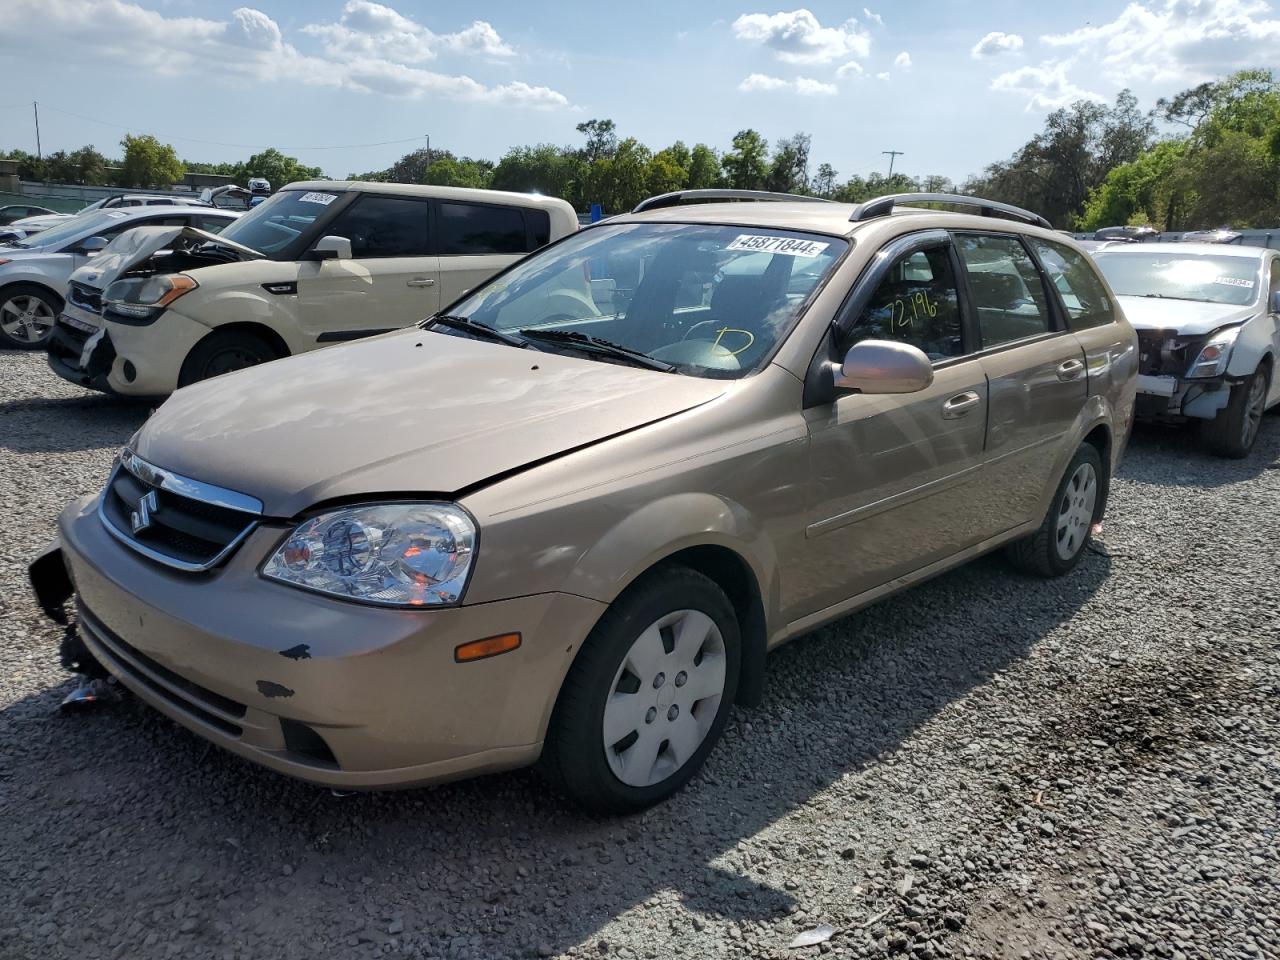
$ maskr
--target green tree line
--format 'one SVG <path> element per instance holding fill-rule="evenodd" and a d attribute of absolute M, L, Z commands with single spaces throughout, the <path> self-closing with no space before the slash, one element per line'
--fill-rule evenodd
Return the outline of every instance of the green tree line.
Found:
<path fill-rule="evenodd" d="M 243 186 L 250 177 L 265 177 L 276 187 L 292 181 L 324 178 L 320 167 L 309 167 L 273 148 L 264 150 L 241 162 L 213 164 L 181 160 L 172 145 L 162 143 L 154 136 L 128 134 L 120 142 L 122 156 L 110 159 L 89 145 L 73 151 L 56 151 L 41 158 L 22 150 L 0 151 L 0 159 L 17 160 L 20 179 L 42 182 L 138 188 L 167 188 L 183 179 L 186 172 L 226 175 Z"/>
<path fill-rule="evenodd" d="M 1015 204 L 1039 212 L 1060 227 L 1089 230 L 1118 225 L 1149 225 L 1165 231 L 1228 227 L 1274 226 L 1280 219 L 1280 86 L 1269 69 L 1242 70 L 1224 79 L 1204 83 L 1157 102 L 1154 109 L 1144 114 L 1130 91 L 1123 91 L 1112 106 L 1083 100 L 1049 114 L 1043 129 L 1007 160 L 993 164 L 964 184 L 965 192 Z"/>

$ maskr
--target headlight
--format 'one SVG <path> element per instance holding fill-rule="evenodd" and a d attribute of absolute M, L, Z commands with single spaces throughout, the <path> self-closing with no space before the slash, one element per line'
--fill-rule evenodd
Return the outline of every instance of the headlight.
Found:
<path fill-rule="evenodd" d="M 1231 351 L 1242 328 L 1241 324 L 1222 329 L 1213 334 L 1205 344 L 1185 375 L 1189 378 L 1207 378 L 1219 376 L 1225 371 L 1229 362 Z"/>
<path fill-rule="evenodd" d="M 131 278 L 115 281 L 107 287 L 103 294 L 103 301 L 109 311 L 126 322 L 130 319 L 145 321 L 154 320 L 169 305 L 180 297 L 197 288 L 199 284 L 192 278 L 182 274 L 166 274 L 145 278 Z"/>
<path fill-rule="evenodd" d="M 338 597 L 382 605 L 415 607 L 459 603 L 471 566 L 476 533 L 473 521 L 460 507 L 443 503 L 398 503 L 362 506 L 326 513 L 304 522 L 295 529 L 261 569 L 264 577 Z"/>

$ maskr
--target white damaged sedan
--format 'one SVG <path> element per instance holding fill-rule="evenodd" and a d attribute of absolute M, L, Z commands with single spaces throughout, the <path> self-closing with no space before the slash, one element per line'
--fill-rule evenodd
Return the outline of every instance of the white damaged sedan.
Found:
<path fill-rule="evenodd" d="M 1093 254 L 1139 338 L 1138 416 L 1153 419 L 1200 419 L 1204 441 L 1217 454 L 1238 459 L 1247 456 L 1255 443 L 1265 410 L 1280 402 L 1280 378 L 1275 375 L 1276 359 L 1280 351 L 1280 253 L 1270 249 L 1198 243 L 1150 243 L 1106 247 Z"/>

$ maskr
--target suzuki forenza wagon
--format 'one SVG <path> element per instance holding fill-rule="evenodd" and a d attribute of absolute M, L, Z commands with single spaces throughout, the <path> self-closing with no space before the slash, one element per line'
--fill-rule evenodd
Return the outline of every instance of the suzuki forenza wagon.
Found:
<path fill-rule="evenodd" d="M 571 796 L 593 809 L 637 809 L 668 796 L 696 773 L 719 738 L 732 704 L 758 701 L 769 649 L 890 593 L 1002 546 L 1018 566 L 1042 575 L 1064 575 L 1081 560 L 1132 426 L 1137 340 L 1089 258 L 1032 213 L 970 198 L 911 194 L 855 206 L 751 196 L 714 192 L 658 197 L 528 257 L 417 327 L 235 373 L 177 391 L 127 444 L 104 490 L 67 507 L 54 545 L 31 568 L 40 602 L 53 613 L 73 594 L 83 650 L 149 704 L 212 741 L 274 770 L 342 789 L 419 784 L 540 762 Z M 922 202 L 976 205 L 973 215 L 903 205 Z M 568 299 L 591 308 L 569 318 L 559 306 Z"/>

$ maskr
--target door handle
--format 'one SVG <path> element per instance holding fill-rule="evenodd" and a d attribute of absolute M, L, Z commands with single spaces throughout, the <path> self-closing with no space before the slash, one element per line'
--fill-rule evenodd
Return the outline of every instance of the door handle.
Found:
<path fill-rule="evenodd" d="M 981 403 L 980 395 L 972 391 L 967 391 L 951 398 L 943 404 L 943 419 L 956 419 L 965 415 L 973 408 Z"/>
<path fill-rule="evenodd" d="M 1074 359 L 1070 359 L 1060 364 L 1057 369 L 1057 376 L 1060 381 L 1067 382 L 1073 381 L 1079 378 L 1085 372 L 1085 365 L 1082 360 Z"/>
<path fill-rule="evenodd" d="M 417 278 L 406 281 L 406 285 L 410 287 L 430 287 L 434 285 L 436 281 L 430 278 Z"/>

